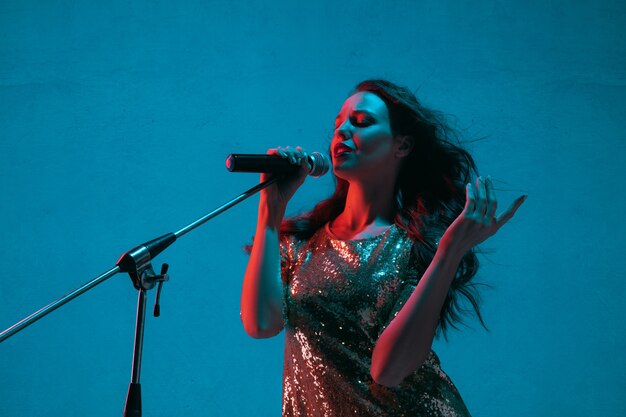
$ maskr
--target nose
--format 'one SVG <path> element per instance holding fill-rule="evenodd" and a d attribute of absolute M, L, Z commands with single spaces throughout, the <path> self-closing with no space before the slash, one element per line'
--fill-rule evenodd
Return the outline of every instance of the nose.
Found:
<path fill-rule="evenodd" d="M 350 120 L 345 120 L 336 130 L 335 135 L 343 140 L 345 140 L 351 137 L 351 127 L 349 121 Z"/>

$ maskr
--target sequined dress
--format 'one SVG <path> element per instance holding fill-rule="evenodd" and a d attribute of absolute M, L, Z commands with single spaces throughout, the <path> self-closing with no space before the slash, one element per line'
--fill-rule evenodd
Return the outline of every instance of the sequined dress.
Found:
<path fill-rule="evenodd" d="M 284 293 L 285 352 L 284 356 L 282 417 L 409 416 L 471 416 L 454 384 L 441 368 L 439 359 L 432 349 L 425 363 L 398 386 L 389 388 L 375 383 L 370 376 L 371 355 L 377 338 L 401 308 L 417 284 L 417 275 L 409 265 L 412 241 L 404 230 L 394 225 L 379 235 L 358 240 L 344 241 L 333 236 L 325 224 L 309 240 L 299 240 L 293 236 L 285 235 L 280 238 L 281 271 Z"/>

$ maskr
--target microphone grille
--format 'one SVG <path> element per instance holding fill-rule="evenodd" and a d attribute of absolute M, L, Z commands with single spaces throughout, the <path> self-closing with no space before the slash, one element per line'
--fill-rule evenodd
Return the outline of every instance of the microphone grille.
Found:
<path fill-rule="evenodd" d="M 315 177 L 319 177 L 325 174 L 329 171 L 331 165 L 331 161 L 328 155 L 318 152 L 312 152 L 309 156 L 309 160 L 312 167 L 309 173 L 310 176 Z"/>

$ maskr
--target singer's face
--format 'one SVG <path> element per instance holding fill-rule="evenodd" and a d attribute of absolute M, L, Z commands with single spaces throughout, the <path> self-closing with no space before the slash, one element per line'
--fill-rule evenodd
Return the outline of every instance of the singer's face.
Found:
<path fill-rule="evenodd" d="M 393 157 L 394 143 L 387 106 L 377 95 L 369 92 L 358 92 L 348 98 L 344 103 L 336 119 L 334 134 L 331 145 L 333 168 L 335 175 L 346 180 L 354 179 L 383 178 L 392 173 L 397 163 Z M 340 142 L 353 150 L 350 152 L 344 152 L 345 148 L 335 148 Z"/>

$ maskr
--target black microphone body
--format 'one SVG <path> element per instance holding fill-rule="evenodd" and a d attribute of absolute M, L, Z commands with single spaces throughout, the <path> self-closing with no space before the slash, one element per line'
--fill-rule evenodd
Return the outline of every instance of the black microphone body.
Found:
<path fill-rule="evenodd" d="M 226 166 L 229 171 L 234 172 L 242 172 L 283 174 L 287 175 L 296 173 L 301 169 L 300 165 L 292 164 L 288 159 L 278 155 L 256 154 L 229 154 L 226 160 Z M 309 174 L 314 177 L 318 177 L 327 173 L 330 168 L 331 163 L 329 157 L 324 154 L 317 152 L 313 152 L 306 157 L 311 167 Z"/>

